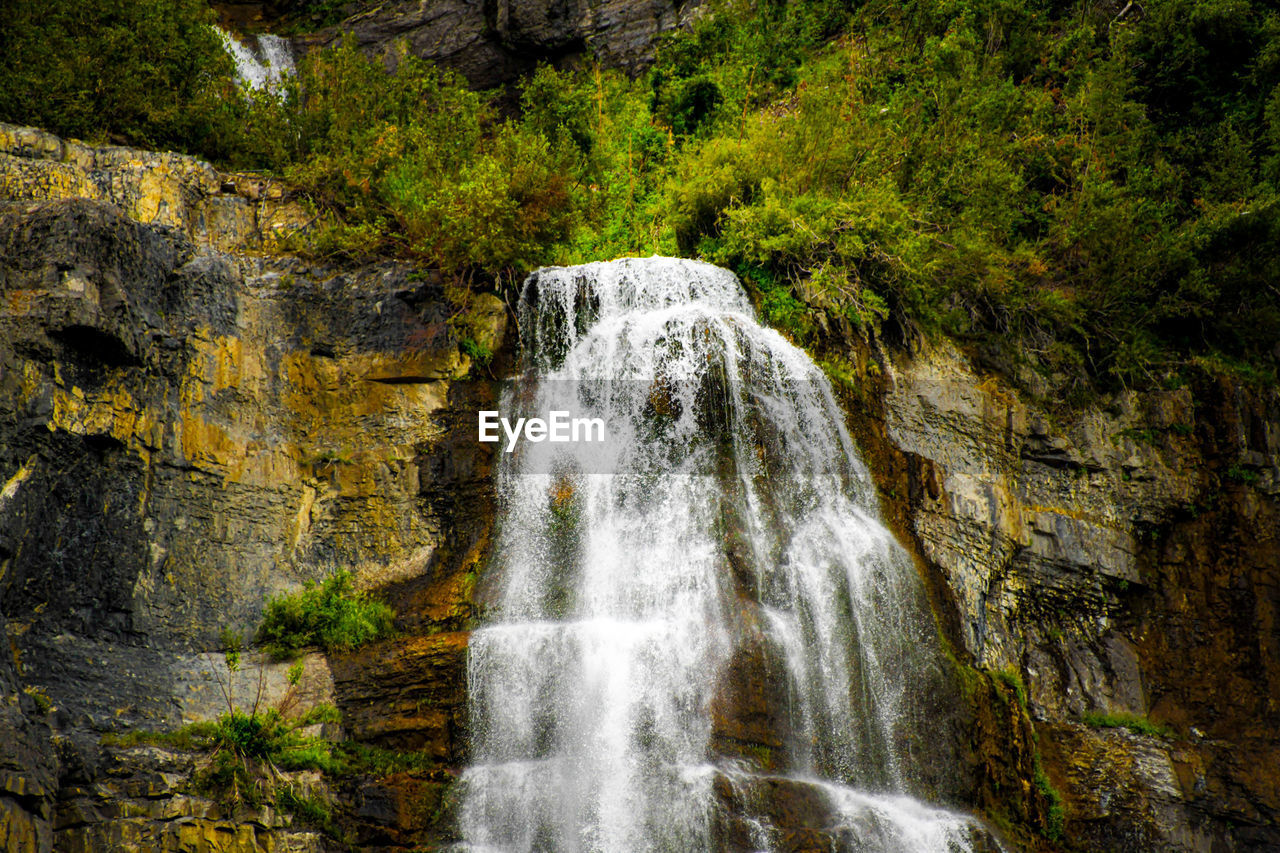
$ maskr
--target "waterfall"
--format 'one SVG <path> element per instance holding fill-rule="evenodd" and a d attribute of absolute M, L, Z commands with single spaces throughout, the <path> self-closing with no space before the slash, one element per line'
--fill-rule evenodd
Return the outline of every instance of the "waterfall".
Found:
<path fill-rule="evenodd" d="M 705 263 L 654 257 L 540 270 L 527 279 L 519 308 L 526 371 L 503 395 L 505 417 L 562 410 L 603 419 L 609 434 L 605 443 L 524 443 L 498 461 L 499 532 L 482 591 L 484 616 L 468 652 L 473 760 L 462 779 L 462 850 L 628 853 L 745 850 L 971 851 L 983 832 L 971 819 L 912 799 L 911 739 L 921 736 L 919 692 L 938 658 L 935 630 L 911 561 L 877 518 L 875 491 L 822 373 L 804 353 L 758 322 L 734 275 Z"/>
<path fill-rule="evenodd" d="M 295 64 L 291 46 L 288 40 L 275 35 L 263 34 L 256 36 L 256 50 L 252 49 L 230 33 L 220 28 L 216 28 L 224 47 L 234 60 L 238 76 L 242 83 L 253 89 L 276 90 L 284 78 L 295 73 Z"/>

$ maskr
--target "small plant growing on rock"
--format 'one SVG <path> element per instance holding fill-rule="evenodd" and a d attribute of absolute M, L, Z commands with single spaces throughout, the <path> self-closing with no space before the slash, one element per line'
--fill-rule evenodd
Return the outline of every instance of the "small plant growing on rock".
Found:
<path fill-rule="evenodd" d="M 1062 839 L 1065 826 L 1065 808 L 1060 794 L 1050 780 L 1041 762 L 1039 751 L 1035 757 L 1034 783 L 1037 789 L 1045 800 L 1048 806 L 1045 823 L 1042 828 L 1042 834 L 1051 841 L 1058 841 Z"/>
<path fill-rule="evenodd" d="M 25 686 L 22 691 L 34 701 L 40 713 L 47 714 L 54 708 L 53 703 L 49 696 L 42 688 L 35 686 Z"/>
<path fill-rule="evenodd" d="M 280 800 L 282 792 L 289 791 L 289 803 L 309 797 L 293 789 L 281 775 L 281 770 L 314 769 L 334 773 L 341 767 L 328 741 L 306 734 L 302 730 L 317 723 L 339 721 L 337 709 L 329 705 L 318 705 L 300 714 L 294 714 L 297 704 L 297 688 L 304 672 L 300 663 L 290 667 L 287 677 L 289 686 L 284 696 L 272 707 L 262 708 L 265 673 L 259 668 L 257 689 L 249 711 L 238 708 L 234 698 L 234 680 L 242 665 L 243 638 L 237 633 L 225 628 L 220 637 L 228 675 L 225 683 L 220 682 L 228 710 L 212 722 L 197 723 L 187 727 L 192 746 L 209 753 L 196 778 L 197 784 L 232 806 L 244 803 L 253 805 Z"/>
<path fill-rule="evenodd" d="M 305 457 L 307 464 L 319 468 L 325 468 L 337 465 L 351 465 L 354 461 L 351 454 L 346 450 L 338 450 L 329 448 Z"/>
<path fill-rule="evenodd" d="M 1082 722 L 1093 728 L 1124 728 L 1135 734 L 1167 738 L 1172 738 L 1177 735 L 1172 729 L 1154 722 L 1145 716 L 1121 712 L 1117 713 L 1085 712 L 1081 718 Z"/>
<path fill-rule="evenodd" d="M 462 352 L 468 356 L 478 365 L 482 367 L 488 366 L 492 360 L 493 356 L 492 350 L 487 346 L 468 336 L 461 339 L 459 343 L 459 347 Z"/>
<path fill-rule="evenodd" d="M 1249 485 L 1256 485 L 1260 478 L 1258 473 L 1239 464 L 1234 464 L 1227 469 L 1226 474 L 1227 478 L 1234 482 Z"/>
<path fill-rule="evenodd" d="M 1026 687 L 1019 673 L 1013 669 L 993 671 L 990 673 L 994 679 L 1008 687 L 1012 692 L 1019 707 L 1025 711 L 1028 706 L 1028 695 Z"/>
<path fill-rule="evenodd" d="M 347 651 L 392 634 L 395 612 L 384 603 L 370 598 L 367 593 L 355 590 L 351 571 L 339 570 L 320 583 L 308 581 L 301 592 L 276 596 L 269 599 L 257 639 L 277 659 L 292 657 L 305 646 L 319 646 L 327 652 Z"/>
<path fill-rule="evenodd" d="M 265 676 L 259 668 L 257 692 L 248 710 L 238 706 L 234 696 L 235 681 L 242 668 L 243 639 L 239 634 L 225 628 L 220 637 L 227 676 L 218 682 L 228 709 L 215 719 L 194 722 L 172 732 L 138 731 L 104 737 L 104 745 L 123 747 L 154 745 L 190 752 L 203 753 L 192 779 L 195 789 L 211 796 L 228 808 L 271 804 L 336 836 L 328 804 L 322 796 L 286 776 L 288 771 L 315 770 L 328 774 L 342 773 L 346 766 L 330 741 L 305 731 L 315 724 L 341 721 L 337 708 L 323 703 L 297 714 L 297 689 L 304 672 L 300 661 L 288 670 L 288 690 L 272 707 L 262 707 Z"/>

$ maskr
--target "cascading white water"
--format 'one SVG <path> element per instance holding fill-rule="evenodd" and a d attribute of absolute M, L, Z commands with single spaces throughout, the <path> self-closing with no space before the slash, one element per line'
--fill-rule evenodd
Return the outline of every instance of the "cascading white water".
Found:
<path fill-rule="evenodd" d="M 238 76 L 241 82 L 253 89 L 275 90 L 286 77 L 294 74 L 296 70 L 291 45 L 286 39 L 274 35 L 264 34 L 256 36 L 257 50 L 252 49 L 230 33 L 220 28 L 216 28 L 225 48 L 234 60 Z"/>
<path fill-rule="evenodd" d="M 463 774 L 463 850 L 621 853 L 792 849 L 796 831 L 814 832 L 832 850 L 971 851 L 975 823 L 911 799 L 912 684 L 936 656 L 936 639 L 912 564 L 875 516 L 876 496 L 823 375 L 805 354 L 757 322 L 736 277 L 724 270 L 692 261 L 652 258 L 539 270 L 525 284 L 520 317 L 528 371 L 503 397 L 507 417 L 565 410 L 606 421 L 606 443 L 525 444 L 499 462 L 500 530 L 489 572 L 486 616 L 469 647 L 473 763 Z"/>

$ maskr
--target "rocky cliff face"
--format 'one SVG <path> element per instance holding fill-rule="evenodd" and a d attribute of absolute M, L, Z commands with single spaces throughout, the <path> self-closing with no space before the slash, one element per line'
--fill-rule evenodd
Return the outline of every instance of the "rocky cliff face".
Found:
<path fill-rule="evenodd" d="M 856 428 L 877 460 L 883 489 L 902 530 L 914 539 L 936 592 L 938 608 L 964 658 L 981 669 L 1014 675 L 1024 683 L 1044 767 L 1066 801 L 1066 838 L 1087 850 L 1262 850 L 1280 847 L 1280 740 L 1280 637 L 1276 623 L 1280 556 L 1280 394 L 1221 379 L 1172 390 L 1114 395 L 1073 410 L 1047 404 L 997 376 L 983 375 L 953 346 L 861 353 L 863 387 L 848 396 Z"/>
<path fill-rule="evenodd" d="M 338 43 L 349 35 L 362 50 L 395 63 L 402 44 L 411 54 L 459 72 L 478 90 L 511 83 L 540 64 L 591 59 L 606 67 L 635 72 L 652 60 L 657 36 L 689 22 L 699 6 L 699 0 L 452 0 L 367 2 L 356 0 L 335 9 L 330 18 L 342 18 L 294 39 L 301 50 Z M 315 24 L 309 4 L 292 0 L 265 3 L 258 0 L 235 0 L 213 4 L 225 25 L 241 29 L 274 29 L 295 22 Z"/>
<path fill-rule="evenodd" d="M 448 584 L 484 527 L 487 460 L 451 450 L 474 425 L 459 419 L 493 384 L 460 351 L 446 321 L 454 312 L 438 281 L 400 263 L 337 271 L 258 251 L 283 227 L 297 227 L 299 212 L 273 185 L 244 183 L 188 158 L 117 149 L 91 149 L 28 130 L 0 127 L 0 282 L 0 600 L 11 651 L 0 668 L 7 697 L 0 798 L 10 849 L 76 848 L 80 826 L 137 818 L 100 791 L 98 735 L 138 728 L 164 728 L 217 713 L 225 671 L 210 653 L 222 628 L 254 631 L 266 597 L 346 566 L 362 586 L 396 590 L 405 628 L 412 631 L 439 583 Z M 402 670 L 407 650 L 354 669 L 311 659 L 304 686 L 313 696 L 351 706 L 350 724 L 359 736 L 366 691 L 389 689 L 378 674 L 385 661 Z M 481 297 L 471 306 L 475 327 L 499 346 L 506 320 L 502 303 Z M 455 586 L 436 626 L 467 619 L 467 596 Z M 268 697 L 283 690 L 284 666 L 265 664 Z M 198 823 L 215 818 L 176 810 L 169 819 Z M 460 691 L 455 666 L 447 689 Z"/>
<path fill-rule="evenodd" d="M 154 747 L 102 746 L 103 733 L 168 728 L 219 712 L 225 672 L 214 651 L 221 628 L 254 629 L 266 597 L 342 567 L 397 608 L 402 635 L 349 654 L 306 657 L 304 702 L 335 701 L 344 715 L 340 737 L 417 755 L 413 769 L 330 783 L 352 840 L 363 849 L 434 848 L 448 840 L 452 775 L 466 760 L 465 657 L 475 581 L 484 568 L 492 517 L 491 459 L 474 440 L 474 412 L 494 400 L 494 381 L 459 352 L 443 283 L 402 263 L 335 269 L 278 253 L 280 238 L 307 221 L 286 191 L 256 178 L 221 174 L 190 158 L 73 144 L 35 131 L 0 126 L 0 527 L 0 616 L 10 647 L 0 662 L 0 832 L 7 849 L 324 850 L 333 841 L 268 809 L 227 814 L 191 786 L 192 756 Z M 951 346 L 874 347 L 850 335 L 837 353 L 850 422 L 879 480 L 888 515 L 917 555 L 958 666 L 950 687 L 934 697 L 960 760 L 928 781 L 937 793 L 1006 821 L 1012 847 L 1099 850 L 1265 850 L 1279 846 L 1280 550 L 1280 395 L 1222 380 L 1169 391 L 1118 395 L 1068 413 L 981 371 Z M 766 686 L 744 679 L 727 690 L 720 726 L 746 749 L 769 749 L 768 723 L 751 716 Z M 506 309 L 483 296 L 467 309 L 490 345 L 502 352 Z M 1036 783 L 1037 766 L 1066 801 L 1064 842 L 1034 837 L 1028 830 L 1052 832 L 1051 799 Z M 263 661 L 268 699 L 285 690 L 284 666 Z M 779 790 L 778 809 L 802 809 Z"/>
<path fill-rule="evenodd" d="M 476 88 L 489 88 L 511 82 L 539 65 L 589 56 L 606 67 L 634 71 L 651 60 L 656 36 L 687 21 L 697 2 L 683 3 L 676 0 L 535 0 L 496 0 L 490 3 L 473 0 L 438 0 L 426 3 L 416 2 L 381 3 L 354 15 L 338 25 L 302 40 L 303 45 L 336 43 L 350 33 L 362 49 L 393 59 L 401 41 L 412 54 L 438 63 L 462 74 Z"/>

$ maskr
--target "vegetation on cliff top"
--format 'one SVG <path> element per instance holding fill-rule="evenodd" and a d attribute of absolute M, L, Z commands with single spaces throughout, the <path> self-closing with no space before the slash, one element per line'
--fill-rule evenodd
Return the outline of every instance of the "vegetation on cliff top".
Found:
<path fill-rule="evenodd" d="M 5 3 L 0 38 L 0 120 L 40 126 L 66 136 L 160 148 L 170 148 L 217 157 L 222 153 L 217 138 L 232 138 L 239 134 L 229 107 L 239 103 L 233 65 L 212 25 L 214 15 L 205 0 L 79 0 L 51 3 L 34 0 L 9 0 Z"/>
<path fill-rule="evenodd" d="M 806 344 L 818 343 L 835 325 L 884 325 L 946 333 L 1007 354 L 1019 351 L 1041 371 L 1121 383 L 1172 381 L 1190 367 L 1229 368 L 1273 380 L 1280 325 L 1280 14 L 1261 0 L 1156 0 L 1140 5 L 990 0 L 713 2 L 690 30 L 667 38 L 646 78 L 635 81 L 591 67 L 571 73 L 542 69 L 523 84 L 520 115 L 503 119 L 489 97 L 471 92 L 452 76 L 405 55 L 392 75 L 348 46 L 310 55 L 282 99 L 233 93 L 227 64 L 189 24 L 166 23 L 181 48 L 148 54 L 154 23 L 114 42 L 109 75 L 101 72 L 61 14 L 37 15 L 23 0 L 4 46 L 18 61 L 0 72 L 0 117 L 69 133 L 183 147 L 232 166 L 275 169 L 305 189 L 316 208 L 317 223 L 298 248 L 326 256 L 387 252 L 412 256 L 463 277 L 511 281 L 533 265 L 656 252 L 702 257 L 738 270 L 767 320 Z M 117 91 L 135 66 L 178 82 L 146 91 Z M 203 20 L 197 3 L 184 1 L 156 20 Z M 38 106 L 41 91 L 73 93 Z M 74 3 L 102 15 L 103 0 Z"/>

